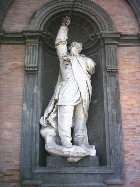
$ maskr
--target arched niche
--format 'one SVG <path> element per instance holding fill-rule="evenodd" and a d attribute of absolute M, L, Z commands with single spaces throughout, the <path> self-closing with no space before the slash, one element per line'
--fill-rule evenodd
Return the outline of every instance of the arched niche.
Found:
<path fill-rule="evenodd" d="M 101 165 L 106 165 L 106 144 L 104 140 L 105 138 L 105 128 L 104 117 L 103 110 L 104 106 L 103 79 L 102 69 L 101 56 L 101 43 L 98 35 L 100 31 L 96 23 L 88 16 L 83 13 L 76 11 L 74 11 L 71 17 L 71 24 L 69 27 L 69 33 L 68 46 L 74 41 L 81 42 L 83 45 L 83 49 L 82 54 L 83 54 L 93 59 L 96 63 L 96 72 L 92 79 L 93 94 L 89 112 L 89 119 L 87 124 L 88 128 L 89 140 L 90 144 L 95 144 L 96 146 L 97 152 L 99 159 Z M 45 33 L 45 37 L 42 43 L 42 51 L 43 55 L 41 67 L 41 75 L 42 79 L 40 81 L 42 86 L 40 90 L 42 94 L 41 99 L 42 99 L 41 104 L 41 114 L 42 116 L 47 105 L 53 94 L 54 89 L 57 81 L 59 70 L 59 62 L 54 45 L 56 36 L 64 16 L 69 13 L 65 11 L 61 11 L 50 18 L 44 25 L 43 30 Z M 40 144 L 41 145 L 40 154 L 40 160 L 43 165 L 43 158 L 44 160 L 44 166 L 46 161 L 46 156 L 44 146 L 44 140 L 42 140 Z"/>
<path fill-rule="evenodd" d="M 62 1 L 56 0 L 57 1 L 54 0 L 50 1 L 49 1 L 37 10 L 32 16 L 30 20 L 30 23 L 28 28 L 31 30 L 43 30 L 44 26 L 46 23 L 53 15 L 63 11 L 70 11 L 73 1 L 71 0 L 70 1 L 66 0 Z M 81 13 L 84 13 L 90 17 L 91 17 L 91 19 L 95 21 L 101 31 L 113 31 L 115 30 L 113 24 L 113 23 L 110 17 L 101 7 L 89 0 L 84 0 L 86 1 L 81 0 L 77 0 L 75 6 L 74 5 L 74 10 Z"/>
<path fill-rule="evenodd" d="M 59 69 L 59 63 L 54 46 L 54 41 L 62 19 L 69 11 L 72 5 L 73 1 L 63 0 L 52 0 L 45 4 L 35 12 L 30 20 L 29 29 L 23 33 L 26 38 L 26 54 L 25 67 L 26 71 L 25 76 L 25 93 L 23 117 L 23 132 L 22 155 L 22 181 L 25 183 L 32 178 L 37 181 L 37 185 L 46 183 L 56 184 L 51 178 L 48 180 L 47 175 L 51 172 L 53 177 L 59 173 L 56 179 L 60 186 L 66 186 L 69 182 L 79 186 L 81 183 L 75 177 L 75 181 L 71 180 L 73 176 L 69 174 L 74 172 L 76 177 L 76 175 L 80 172 L 82 178 L 82 184 L 99 184 L 98 183 L 102 184 L 106 183 L 110 184 L 117 180 L 120 184 L 122 180 L 122 162 L 121 125 L 119 99 L 119 94 L 117 78 L 117 40 L 119 37 L 119 33 L 116 33 L 111 19 L 107 13 L 100 7 L 94 3 L 88 0 L 85 1 L 77 0 L 74 9 L 71 19 L 71 24 L 69 30 L 69 36 L 68 45 L 73 41 L 78 41 L 83 43 L 83 49 L 82 53 L 91 58 L 96 62 L 96 72 L 92 79 L 93 93 L 89 111 L 89 118 L 87 123 L 89 140 L 90 144 L 95 144 L 100 165 L 98 168 L 90 167 L 84 167 L 76 168 L 70 167 L 48 168 L 46 162 L 48 154 L 44 147 L 44 140 L 41 138 L 39 130 L 40 130 L 39 120 L 43 113 L 53 93 L 57 80 Z M 89 176 L 90 174 L 94 175 L 88 181 L 84 178 Z M 63 178 L 66 174 L 68 181 L 63 180 Z M 62 178 L 61 182 L 58 178 Z M 27 167 L 24 167 L 25 163 Z"/>

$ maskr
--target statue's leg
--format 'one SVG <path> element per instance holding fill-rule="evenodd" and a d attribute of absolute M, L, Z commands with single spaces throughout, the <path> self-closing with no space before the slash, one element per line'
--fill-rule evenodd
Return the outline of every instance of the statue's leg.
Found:
<path fill-rule="evenodd" d="M 72 140 L 71 134 L 72 120 L 73 116 L 74 106 L 59 105 L 58 108 L 58 130 L 61 141 L 63 146 L 68 147 L 72 147 L 71 139 Z"/>
<path fill-rule="evenodd" d="M 86 123 L 86 119 L 84 113 L 83 107 L 82 104 L 77 104 L 79 105 L 75 106 L 74 117 L 74 143 L 77 145 L 84 147 L 88 147 L 89 143 L 88 142 L 87 130 Z"/>

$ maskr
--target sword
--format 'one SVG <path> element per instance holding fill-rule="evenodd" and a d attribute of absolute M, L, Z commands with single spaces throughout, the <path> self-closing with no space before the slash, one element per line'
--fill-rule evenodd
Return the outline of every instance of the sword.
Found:
<path fill-rule="evenodd" d="M 75 4 L 76 0 L 74 0 L 69 14 L 68 16 L 71 18 L 71 15 Z"/>
<path fill-rule="evenodd" d="M 69 25 L 70 21 L 70 20 L 72 13 L 76 0 L 74 0 L 70 11 L 68 15 L 63 19 L 63 23 L 66 25 Z"/>

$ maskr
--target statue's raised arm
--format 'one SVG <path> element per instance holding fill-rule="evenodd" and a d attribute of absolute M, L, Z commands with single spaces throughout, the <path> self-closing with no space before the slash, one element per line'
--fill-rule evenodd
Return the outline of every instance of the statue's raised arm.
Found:
<path fill-rule="evenodd" d="M 67 52 L 67 48 L 68 32 L 68 26 L 70 23 L 70 19 L 67 15 L 63 20 L 62 25 L 60 28 L 56 37 L 55 44 L 55 48 L 56 46 L 58 56 L 60 61 L 61 61 L 62 57 L 67 55 L 68 51 Z"/>

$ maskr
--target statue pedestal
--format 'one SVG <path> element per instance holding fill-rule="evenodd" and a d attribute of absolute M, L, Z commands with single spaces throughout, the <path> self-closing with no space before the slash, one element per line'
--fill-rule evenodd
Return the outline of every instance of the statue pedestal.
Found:
<path fill-rule="evenodd" d="M 64 157 L 58 156 L 47 156 L 47 166 L 50 167 L 79 167 L 77 166 L 82 167 L 98 167 L 99 165 L 99 163 L 98 156 L 88 156 L 83 158 L 77 162 L 71 162 L 71 163 L 67 161 L 68 160 Z"/>

